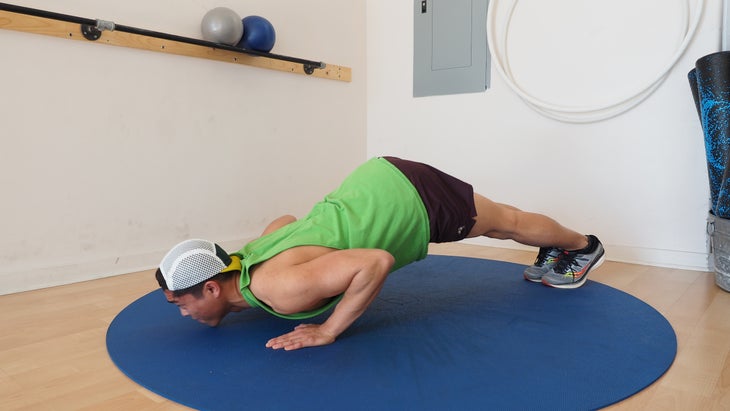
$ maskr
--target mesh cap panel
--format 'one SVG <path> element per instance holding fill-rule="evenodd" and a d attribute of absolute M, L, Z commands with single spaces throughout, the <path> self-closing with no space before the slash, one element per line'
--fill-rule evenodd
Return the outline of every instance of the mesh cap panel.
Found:
<path fill-rule="evenodd" d="M 227 265 L 220 257 L 218 251 L 223 251 L 214 243 L 206 240 L 192 239 L 181 242 L 170 250 L 163 259 L 159 267 L 170 291 L 174 291 L 188 288 L 209 279 L 222 271 Z"/>

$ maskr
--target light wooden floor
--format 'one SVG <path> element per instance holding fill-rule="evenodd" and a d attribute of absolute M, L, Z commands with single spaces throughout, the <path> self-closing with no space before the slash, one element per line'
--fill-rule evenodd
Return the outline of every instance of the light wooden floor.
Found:
<path fill-rule="evenodd" d="M 113 364 L 106 353 L 105 338 L 106 329 L 116 314 L 127 305 L 157 287 L 150 271 L 48 289 L 4 296 L 0 296 L 0 410 L 182 410 L 186 408 L 153 394 L 129 380 Z M 679 345 L 678 355 L 670 370 L 653 385 L 636 395 L 607 409 L 610 410 L 730 410 L 730 294 L 718 288 L 711 273 L 676 270 L 611 262 L 607 262 L 590 278 L 625 291 L 643 300 L 658 310 L 671 322 L 677 334 Z M 535 253 L 505 249 L 459 244 L 432 246 L 432 253 L 478 257 L 527 264 L 532 262 Z"/>

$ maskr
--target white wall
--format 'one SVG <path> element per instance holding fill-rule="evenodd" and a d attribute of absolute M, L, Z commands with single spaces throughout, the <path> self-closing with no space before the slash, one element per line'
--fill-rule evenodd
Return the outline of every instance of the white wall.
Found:
<path fill-rule="evenodd" d="M 221 5 L 231 7 L 243 16 L 257 14 L 271 19 L 277 31 L 277 44 L 272 52 L 352 67 L 354 81 L 346 83 L 206 60 L 93 44 L 0 29 L 0 78 L 3 84 L 0 100 L 0 188 L 0 294 L 146 269 L 156 265 L 166 250 L 177 242 L 190 237 L 210 238 L 233 250 L 260 232 L 268 221 L 286 212 L 301 215 L 365 157 L 365 2 L 230 0 L 105 1 L 91 0 L 22 0 L 15 4 L 90 18 L 99 18 L 125 25 L 199 38 L 199 21 L 208 9 Z"/>
<path fill-rule="evenodd" d="M 606 245 L 609 260 L 698 269 L 707 269 L 706 213 L 709 208 L 707 176 L 703 138 L 686 76 L 697 58 L 719 49 L 721 0 L 708 0 L 699 34 L 658 91 L 632 111 L 613 119 L 591 124 L 567 124 L 542 117 L 521 101 L 492 69 L 492 87 L 484 93 L 422 98 L 412 98 L 413 2 L 367 1 L 368 155 L 391 154 L 428 162 L 472 183 L 477 191 L 497 201 L 510 203 L 524 209 L 545 213 L 578 231 L 596 233 Z M 678 44 L 682 1 L 668 2 L 660 0 L 636 2 L 628 0 L 587 4 L 580 0 L 559 0 L 548 2 L 522 1 L 516 10 L 509 42 L 515 71 L 528 90 L 560 104 L 587 104 L 610 100 L 639 86 L 661 69 Z M 477 243 L 519 248 L 518 244 L 484 239 Z"/>
<path fill-rule="evenodd" d="M 590 125 L 572 125 L 549 120 L 531 111 L 492 71 L 492 88 L 485 93 L 413 99 L 412 94 L 412 3 L 381 0 L 340 2 L 168 0 L 164 1 L 18 0 L 17 4 L 198 38 L 198 23 L 208 9 L 221 5 L 236 9 L 241 15 L 258 14 L 273 20 L 278 36 L 274 52 L 353 67 L 353 83 L 343 83 L 223 63 L 0 30 L 0 77 L 3 83 L 0 105 L 0 188 L 0 294 L 151 268 L 172 244 L 189 237 L 211 238 L 232 249 L 257 234 L 270 219 L 287 212 L 300 215 L 368 155 L 391 154 L 427 161 L 474 184 L 477 190 L 497 200 L 548 214 L 579 230 L 598 234 L 606 243 L 611 260 L 706 269 L 707 178 L 701 132 L 685 77 L 697 58 L 719 48 L 720 0 L 709 0 L 700 34 L 658 92 L 634 110 L 615 119 Z M 600 24 L 584 26 L 566 45 L 566 19 L 581 17 L 576 6 L 581 0 L 556 0 L 536 17 L 528 12 L 541 3 L 524 1 L 525 7 L 516 16 L 511 41 L 516 70 L 533 90 L 553 98 L 576 99 L 606 98 L 649 75 L 675 43 L 679 2 L 654 4 L 635 10 L 629 0 L 616 1 Z M 583 57 L 589 75 L 578 88 L 564 71 Z M 618 46 L 593 42 L 586 34 L 599 34 L 602 41 L 616 37 Z M 634 26 L 642 17 L 652 28 L 650 32 Z M 478 243 L 511 247 L 517 244 L 485 240 Z M 656 32 L 673 37 L 670 47 Z M 626 22 L 626 9 L 640 15 Z M 599 69 L 614 61 L 609 71 Z"/>

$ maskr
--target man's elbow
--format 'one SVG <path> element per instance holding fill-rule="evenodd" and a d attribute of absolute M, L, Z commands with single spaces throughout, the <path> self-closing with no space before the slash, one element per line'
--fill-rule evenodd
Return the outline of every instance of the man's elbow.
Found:
<path fill-rule="evenodd" d="M 377 259 L 377 263 L 380 269 L 379 271 L 383 272 L 384 274 L 388 274 L 395 263 L 395 257 L 387 251 L 383 250 L 378 250 L 379 254 Z"/>
<path fill-rule="evenodd" d="M 287 214 L 280 217 L 284 222 L 288 224 L 296 221 L 297 219 L 297 217 L 293 215 Z"/>
<path fill-rule="evenodd" d="M 292 215 L 284 215 L 279 217 L 270 223 L 264 230 L 261 235 L 262 236 L 269 234 L 287 225 L 297 221 L 296 217 Z"/>
<path fill-rule="evenodd" d="M 292 215 L 287 214 L 279 217 L 272 222 L 272 225 L 278 228 L 285 226 L 294 222 L 298 220 L 296 217 Z"/>

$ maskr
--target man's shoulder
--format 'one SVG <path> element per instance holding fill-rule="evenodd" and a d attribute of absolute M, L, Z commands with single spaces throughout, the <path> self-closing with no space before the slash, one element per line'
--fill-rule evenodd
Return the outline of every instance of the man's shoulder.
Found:
<path fill-rule="evenodd" d="M 278 271 L 306 263 L 336 250 L 328 247 L 308 245 L 293 247 L 283 251 L 260 263 L 254 268 L 256 271 L 273 272 Z"/>

